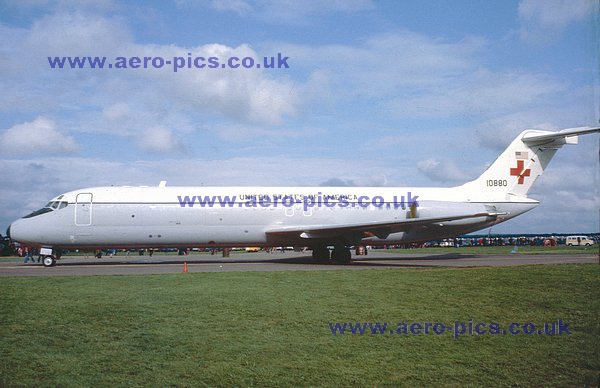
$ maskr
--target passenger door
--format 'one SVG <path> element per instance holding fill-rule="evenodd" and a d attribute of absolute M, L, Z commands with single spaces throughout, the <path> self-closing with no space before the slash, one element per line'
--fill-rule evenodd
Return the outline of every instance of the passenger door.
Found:
<path fill-rule="evenodd" d="M 92 193 L 79 193 L 76 197 L 75 218 L 75 222 L 76 226 L 87 226 L 91 225 L 92 221 Z"/>

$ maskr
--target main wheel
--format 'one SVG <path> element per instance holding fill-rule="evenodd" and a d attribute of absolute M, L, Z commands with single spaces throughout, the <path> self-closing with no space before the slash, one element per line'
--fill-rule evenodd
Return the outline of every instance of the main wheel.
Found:
<path fill-rule="evenodd" d="M 46 267 L 53 267 L 56 263 L 56 261 L 54 257 L 49 255 L 43 257 L 43 265 Z"/>
<path fill-rule="evenodd" d="M 312 252 L 312 256 L 313 260 L 314 261 L 318 263 L 326 263 L 329 261 L 330 257 L 330 252 L 328 248 L 326 247 L 314 247 Z"/>
<path fill-rule="evenodd" d="M 351 262 L 351 253 L 349 249 L 347 248 L 336 248 L 332 251 L 331 256 L 331 258 L 334 263 L 339 264 L 347 264 Z"/>

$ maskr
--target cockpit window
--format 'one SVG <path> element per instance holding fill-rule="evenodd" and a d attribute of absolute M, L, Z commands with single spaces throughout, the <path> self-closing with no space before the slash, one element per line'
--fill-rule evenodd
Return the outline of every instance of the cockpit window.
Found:
<path fill-rule="evenodd" d="M 53 209 L 46 207 L 43 208 L 38 210 L 37 210 L 23 217 L 24 218 L 30 218 L 43 214 L 53 211 Z"/>
<path fill-rule="evenodd" d="M 50 201 L 46 206 L 27 215 L 22 218 L 30 218 L 43 214 L 50 212 L 56 209 L 62 209 L 66 207 L 67 207 L 68 203 L 67 201 Z"/>

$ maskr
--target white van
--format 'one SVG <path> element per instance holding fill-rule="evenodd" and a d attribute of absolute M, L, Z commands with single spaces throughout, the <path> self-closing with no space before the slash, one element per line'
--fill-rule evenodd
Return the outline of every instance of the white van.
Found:
<path fill-rule="evenodd" d="M 594 242 L 586 236 L 567 236 L 566 241 L 566 245 L 569 246 L 576 246 L 580 245 L 585 246 L 589 246 L 594 244 Z"/>

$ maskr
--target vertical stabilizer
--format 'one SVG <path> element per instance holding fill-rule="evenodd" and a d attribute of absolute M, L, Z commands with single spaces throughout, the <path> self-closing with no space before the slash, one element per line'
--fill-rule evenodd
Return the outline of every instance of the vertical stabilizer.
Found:
<path fill-rule="evenodd" d="M 566 144 L 577 144 L 577 135 L 600 131 L 600 128 L 583 127 L 564 130 L 559 132 L 552 132 L 536 130 L 524 130 L 480 177 L 473 181 L 467 183 L 461 187 L 469 191 L 470 199 L 508 200 L 510 196 L 526 197 L 534 183 L 543 173 L 557 150 Z"/>

